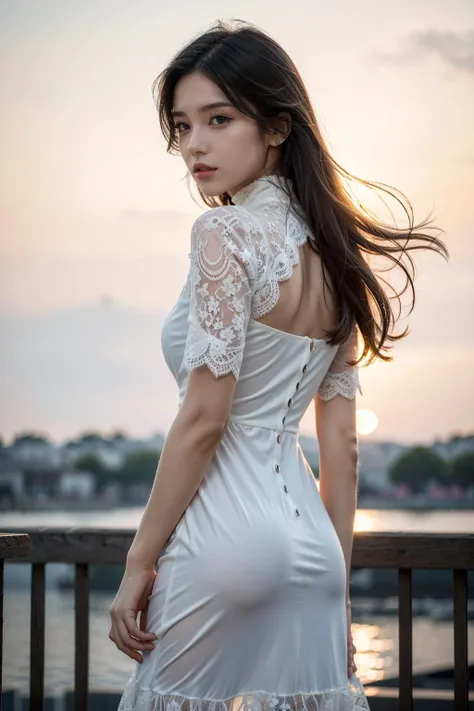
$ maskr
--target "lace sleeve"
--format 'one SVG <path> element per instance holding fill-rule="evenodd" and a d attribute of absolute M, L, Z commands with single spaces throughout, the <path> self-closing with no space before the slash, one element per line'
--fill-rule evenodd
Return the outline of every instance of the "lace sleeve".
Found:
<path fill-rule="evenodd" d="M 333 361 L 318 390 L 318 395 L 322 400 L 327 401 L 332 399 L 338 395 L 340 395 L 350 400 L 354 399 L 358 390 L 362 394 L 359 378 L 359 368 L 349 364 L 351 360 L 355 359 L 357 355 L 357 333 L 354 329 L 354 332 L 350 339 L 340 346 Z"/>
<path fill-rule="evenodd" d="M 206 364 L 216 378 L 231 372 L 237 381 L 240 372 L 248 325 L 251 313 L 253 258 L 250 236 L 239 214 L 226 207 L 219 207 L 206 212 L 198 218 L 192 228 L 189 281 L 190 303 L 189 326 L 184 355 L 184 365 L 189 371 Z"/>

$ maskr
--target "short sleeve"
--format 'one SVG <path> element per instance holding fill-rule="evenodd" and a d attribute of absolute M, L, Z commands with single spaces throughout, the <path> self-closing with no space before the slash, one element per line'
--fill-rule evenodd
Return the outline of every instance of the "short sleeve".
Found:
<path fill-rule="evenodd" d="M 231 373 L 238 379 L 242 362 L 247 330 L 251 312 L 254 254 L 249 230 L 243 218 L 230 207 L 219 207 L 210 210 L 199 217 L 193 225 L 191 236 L 190 267 L 188 286 L 190 297 L 189 326 L 183 361 L 185 369 L 190 370 L 206 365 L 216 378 Z"/>
<path fill-rule="evenodd" d="M 357 331 L 354 329 L 353 333 L 349 339 L 339 347 L 335 357 L 318 390 L 318 395 L 323 401 L 328 401 L 339 395 L 351 400 L 355 398 L 357 391 L 362 394 L 359 378 L 359 367 L 349 364 L 357 358 Z"/>

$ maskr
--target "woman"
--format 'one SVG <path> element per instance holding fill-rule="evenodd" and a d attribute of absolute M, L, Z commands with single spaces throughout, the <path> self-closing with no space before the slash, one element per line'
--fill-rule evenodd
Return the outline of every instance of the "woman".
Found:
<path fill-rule="evenodd" d="M 218 25 L 183 48 L 155 83 L 161 127 L 171 150 L 179 151 L 208 208 L 192 225 L 189 278 L 162 328 L 162 353 L 179 386 L 180 406 L 164 446 L 148 504 L 128 555 L 125 574 L 111 609 L 111 640 L 138 664 L 120 702 L 120 709 L 236 709 L 242 705 L 254 709 L 341 711 L 369 708 L 357 676 L 351 632 L 349 583 L 357 484 L 356 397 L 359 360 L 386 359 L 388 343 L 404 336 L 392 334 L 395 318 L 388 295 L 366 259 L 372 255 L 400 267 L 413 291 L 411 250 L 424 247 L 447 255 L 443 242 L 430 235 L 427 221 L 415 227 L 407 207 L 408 229 L 385 226 L 350 200 L 340 176 L 349 177 L 330 156 L 322 138 L 304 84 L 290 58 L 271 38 L 249 25 Z M 320 492 L 298 442 L 298 424 L 311 401 L 314 405 L 320 452 Z M 360 337 L 363 349 L 358 359 L 356 337 Z"/>

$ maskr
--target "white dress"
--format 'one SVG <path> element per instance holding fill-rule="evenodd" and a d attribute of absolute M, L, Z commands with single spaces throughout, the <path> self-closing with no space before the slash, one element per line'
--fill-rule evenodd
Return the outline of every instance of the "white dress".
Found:
<path fill-rule="evenodd" d="M 308 230 L 281 188 L 282 180 L 273 176 L 256 180 L 234 196 L 234 205 L 209 209 L 196 220 L 191 233 L 190 271 L 182 292 L 164 323 L 161 336 L 163 355 L 178 384 L 181 404 L 190 370 L 206 364 L 216 377 L 232 372 L 237 381 L 229 423 L 198 490 L 169 539 L 157 563 L 158 572 L 149 602 L 147 630 L 158 635 L 154 650 L 145 653 L 126 686 L 118 711 L 236 711 L 240 707 L 253 711 L 351 711 L 370 708 L 358 677 L 347 678 L 345 591 L 345 567 L 342 549 L 298 440 L 299 422 L 317 392 L 325 400 L 339 394 L 352 399 L 358 387 L 357 368 L 335 366 L 338 346 L 329 346 L 325 340 L 290 334 L 256 321 L 273 309 L 279 298 L 279 282 L 290 278 L 299 258 L 298 248 L 307 240 Z"/>

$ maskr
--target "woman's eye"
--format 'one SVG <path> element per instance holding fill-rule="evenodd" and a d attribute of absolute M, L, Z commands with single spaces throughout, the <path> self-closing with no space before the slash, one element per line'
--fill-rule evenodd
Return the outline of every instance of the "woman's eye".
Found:
<path fill-rule="evenodd" d="M 230 121 L 230 118 L 224 115 L 216 115 L 211 118 L 212 123 L 215 119 L 216 123 L 213 125 L 223 125 L 229 121 Z"/>
<path fill-rule="evenodd" d="M 189 128 L 188 124 L 187 124 L 183 122 L 179 122 L 175 123 L 175 128 L 179 134 L 180 133 L 181 133 Z"/>

